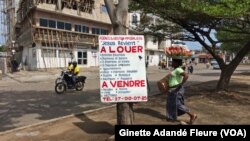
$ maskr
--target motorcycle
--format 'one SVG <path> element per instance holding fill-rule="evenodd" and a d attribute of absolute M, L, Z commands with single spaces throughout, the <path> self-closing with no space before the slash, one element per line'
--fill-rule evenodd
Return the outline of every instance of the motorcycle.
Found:
<path fill-rule="evenodd" d="M 63 72 L 62 70 L 60 77 L 58 77 L 55 81 L 55 92 L 58 94 L 62 94 L 68 89 L 76 89 L 76 91 L 81 91 L 84 87 L 85 81 L 87 77 L 85 76 L 79 76 L 77 77 L 75 87 L 72 83 L 72 74 L 68 71 L 64 70 Z"/>

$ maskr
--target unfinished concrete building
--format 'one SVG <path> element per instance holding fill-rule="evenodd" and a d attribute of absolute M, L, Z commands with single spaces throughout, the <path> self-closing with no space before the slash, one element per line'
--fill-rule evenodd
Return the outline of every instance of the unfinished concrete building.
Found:
<path fill-rule="evenodd" d="M 21 63 L 23 68 L 31 70 L 54 68 L 62 68 L 67 66 L 69 61 L 76 60 L 81 67 L 98 66 L 98 35 L 106 35 L 111 33 L 112 28 L 110 20 L 103 0 L 20 0 L 19 7 L 17 14 L 16 37 L 16 42 L 19 48 L 19 51 L 22 55 Z"/>

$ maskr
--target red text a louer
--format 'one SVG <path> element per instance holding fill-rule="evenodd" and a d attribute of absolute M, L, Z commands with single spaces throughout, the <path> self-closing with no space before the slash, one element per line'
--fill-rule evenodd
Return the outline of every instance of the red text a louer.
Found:
<path fill-rule="evenodd" d="M 109 46 L 108 48 L 103 46 L 100 51 L 100 53 L 142 53 L 143 51 L 143 47 L 141 46 L 123 46 L 113 47 Z"/>

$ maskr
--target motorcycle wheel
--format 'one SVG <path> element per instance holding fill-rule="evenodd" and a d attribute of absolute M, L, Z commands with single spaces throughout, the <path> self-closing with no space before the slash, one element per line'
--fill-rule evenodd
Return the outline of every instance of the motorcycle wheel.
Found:
<path fill-rule="evenodd" d="M 58 94 L 63 94 L 66 89 L 66 87 L 64 83 L 57 83 L 55 87 L 55 92 Z"/>
<path fill-rule="evenodd" d="M 84 83 L 82 82 L 77 82 L 76 85 L 76 89 L 77 91 L 81 91 L 84 87 Z"/>
<path fill-rule="evenodd" d="M 60 80 L 62 78 L 58 78 L 55 80 L 55 84 L 57 84 Z"/>

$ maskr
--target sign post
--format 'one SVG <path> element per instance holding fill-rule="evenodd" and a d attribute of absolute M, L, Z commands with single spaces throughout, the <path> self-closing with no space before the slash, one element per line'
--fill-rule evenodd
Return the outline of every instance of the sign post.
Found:
<path fill-rule="evenodd" d="M 99 56 L 100 72 L 100 87 L 101 101 L 106 103 L 115 102 L 144 102 L 148 100 L 147 91 L 146 71 L 145 62 L 145 56 L 144 37 L 140 35 L 103 35 L 99 37 L 99 50 L 100 58 Z"/>

